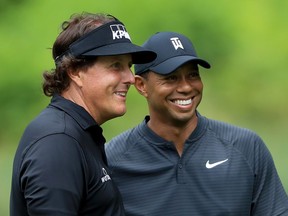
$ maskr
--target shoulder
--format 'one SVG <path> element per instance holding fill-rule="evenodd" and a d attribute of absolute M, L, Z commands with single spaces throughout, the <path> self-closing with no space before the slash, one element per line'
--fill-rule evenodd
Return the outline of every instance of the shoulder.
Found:
<path fill-rule="evenodd" d="M 266 160 L 272 162 L 273 160 L 270 152 L 267 146 L 261 137 L 257 133 L 250 129 L 241 127 L 228 123 L 220 121 L 208 119 L 207 124 L 207 129 L 208 137 L 214 137 L 218 140 L 224 145 L 228 147 L 241 154 L 245 158 L 249 161 L 252 162 L 258 159 L 261 160 Z"/>
<path fill-rule="evenodd" d="M 22 139 L 28 138 L 30 142 L 36 141 L 48 136 L 52 135 L 57 134 L 61 137 L 60 133 L 61 134 L 68 136 L 73 137 L 77 140 L 77 137 L 82 136 L 84 131 L 78 123 L 74 120 L 72 116 L 69 115 L 62 110 L 54 108 L 49 107 L 45 109 L 33 120 L 30 123 L 26 128 L 23 134 Z"/>
<path fill-rule="evenodd" d="M 262 141 L 262 140 L 258 134 L 250 129 L 242 127 L 237 126 L 232 124 L 216 120 L 208 119 L 207 123 L 207 130 L 212 133 L 216 136 L 222 139 L 229 141 L 242 141 L 257 142 Z"/>
<path fill-rule="evenodd" d="M 130 148 L 133 143 L 134 140 L 135 142 L 138 138 L 139 140 L 139 134 L 137 128 L 138 127 L 136 127 L 125 131 L 114 137 L 108 142 L 105 145 L 105 149 L 108 154 L 115 151 L 124 152 L 128 149 Z"/>
<path fill-rule="evenodd" d="M 65 114 L 63 111 L 55 109 L 50 108 L 46 108 L 34 119 L 32 120 L 25 130 L 24 135 L 26 134 L 31 137 L 32 136 L 40 138 L 49 134 L 64 132 L 65 126 Z"/>
<path fill-rule="evenodd" d="M 274 163 L 272 155 L 263 139 L 255 132 L 252 130 L 227 123 L 215 120 L 208 119 L 206 124 L 207 129 L 205 134 L 206 138 L 204 139 L 210 139 L 208 142 L 212 140 L 218 144 L 225 147 L 228 152 L 235 157 L 237 155 L 243 159 L 249 166 L 253 172 L 259 174 L 260 170 L 268 170 L 272 172 L 275 170 Z"/>
<path fill-rule="evenodd" d="M 270 154 L 268 149 L 262 138 L 258 134 L 252 130 L 247 128 L 241 127 L 228 123 L 216 120 L 207 119 L 206 128 L 206 136 L 211 138 L 217 139 L 219 142 L 228 147 L 229 146 L 240 153 L 247 156 L 244 157 L 253 157 L 257 154 L 263 155 Z"/>
<path fill-rule="evenodd" d="M 49 158 L 54 159 L 64 160 L 69 158 L 78 157 L 83 157 L 83 149 L 79 142 L 79 139 L 76 138 L 76 133 L 72 131 L 69 131 L 68 127 L 79 127 L 76 123 L 69 119 L 63 111 L 55 109 L 46 108 L 28 125 L 24 132 L 22 136 L 17 150 L 18 154 L 17 155 L 21 158 L 30 160 L 30 159 L 34 158 L 42 161 L 49 160 Z M 53 157 L 51 158 L 51 154 Z"/>
<path fill-rule="evenodd" d="M 118 135 L 113 138 L 108 142 L 105 145 L 105 150 L 109 164 L 111 165 L 114 161 L 117 161 L 121 159 L 125 154 L 133 149 L 137 142 L 143 140 L 142 137 L 142 123 L 135 127 L 124 132 Z"/>

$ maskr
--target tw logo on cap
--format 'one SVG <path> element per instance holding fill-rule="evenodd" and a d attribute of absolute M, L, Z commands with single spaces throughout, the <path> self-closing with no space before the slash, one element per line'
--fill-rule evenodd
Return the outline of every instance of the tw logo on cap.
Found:
<path fill-rule="evenodd" d="M 179 38 L 178 37 L 174 37 L 169 39 L 171 40 L 173 47 L 174 45 L 175 50 L 177 50 L 179 48 L 184 49 L 184 48 Z"/>
<path fill-rule="evenodd" d="M 113 41 L 114 40 L 125 38 L 130 40 L 131 41 L 130 37 L 127 31 L 126 30 L 125 26 L 120 24 L 113 24 L 115 25 L 110 25 L 110 28 L 112 32 L 113 37 Z"/>

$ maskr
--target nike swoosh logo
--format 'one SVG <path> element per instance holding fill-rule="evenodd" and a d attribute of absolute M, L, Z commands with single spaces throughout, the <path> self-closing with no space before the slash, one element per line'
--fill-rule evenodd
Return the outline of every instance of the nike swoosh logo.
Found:
<path fill-rule="evenodd" d="M 220 161 L 210 164 L 209 159 L 206 163 L 206 168 L 209 169 L 213 168 L 227 161 L 228 161 L 228 157 L 227 159 Z"/>

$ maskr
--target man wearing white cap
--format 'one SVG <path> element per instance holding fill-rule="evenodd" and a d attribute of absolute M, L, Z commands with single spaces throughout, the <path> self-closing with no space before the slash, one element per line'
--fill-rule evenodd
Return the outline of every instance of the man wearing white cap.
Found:
<path fill-rule="evenodd" d="M 132 129 L 122 133 L 105 146 L 109 165 L 113 178 L 118 186 L 123 197 L 124 207 L 128 216 L 179 216 L 229 216 L 257 216 L 288 216 L 288 200 L 274 165 L 272 157 L 264 143 L 258 135 L 249 130 L 206 118 L 199 113 L 197 108 L 202 98 L 203 85 L 199 72 L 198 65 L 210 69 L 210 63 L 198 57 L 190 40 L 182 34 L 171 32 L 161 32 L 150 37 L 143 47 L 157 53 L 157 58 L 149 63 L 135 66 L 135 86 L 139 93 L 146 98 L 150 115 L 145 117 L 144 121 Z"/>

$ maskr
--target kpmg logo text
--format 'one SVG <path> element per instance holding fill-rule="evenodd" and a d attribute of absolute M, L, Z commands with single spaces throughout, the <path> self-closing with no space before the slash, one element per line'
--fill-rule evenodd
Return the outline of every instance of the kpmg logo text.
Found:
<path fill-rule="evenodd" d="M 125 26 L 124 26 L 120 24 L 116 24 L 114 25 L 110 25 L 111 30 L 113 35 L 113 40 L 115 40 L 125 38 L 131 40 L 129 35 L 127 31 L 126 30 Z"/>

